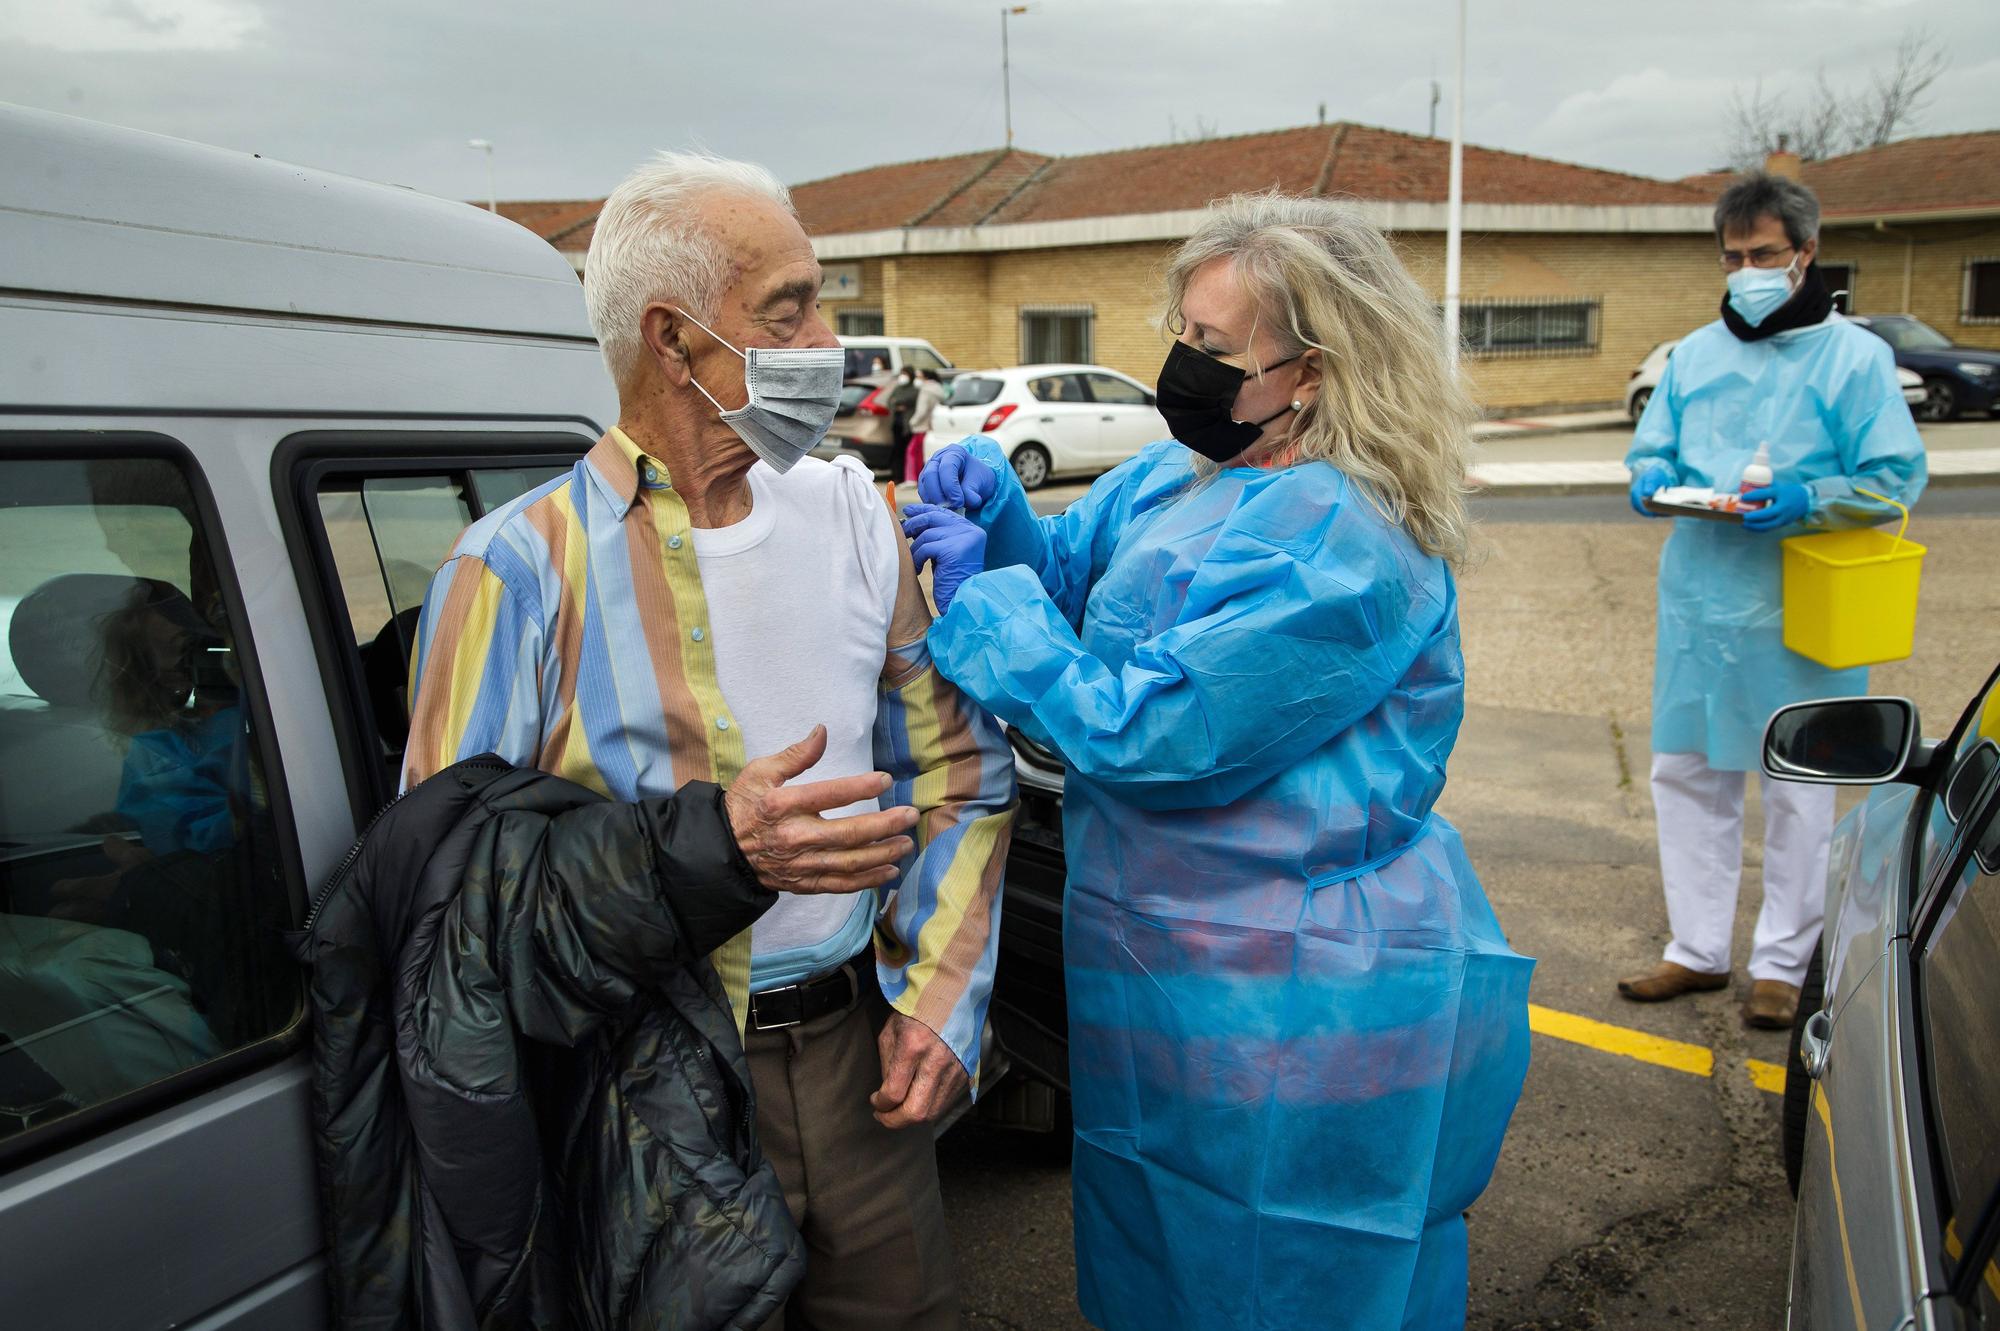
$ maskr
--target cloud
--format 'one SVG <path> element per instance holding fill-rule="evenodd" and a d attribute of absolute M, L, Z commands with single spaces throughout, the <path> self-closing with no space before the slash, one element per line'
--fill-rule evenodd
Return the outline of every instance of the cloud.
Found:
<path fill-rule="evenodd" d="M 1538 150 L 1552 156 L 1587 159 L 1602 154 L 1605 145 L 1614 143 L 1625 169 L 1670 176 L 1687 174 L 1719 161 L 1731 81 L 1712 75 L 1672 74 L 1656 66 L 1616 75 L 1600 87 L 1584 88 L 1565 96 L 1543 116 L 1530 135 Z"/>
<path fill-rule="evenodd" d="M 596 0 L 584 6 L 534 0 L 361 0 L 0 0 L 0 85 L 8 99 L 465 198 L 485 196 L 485 161 L 464 142 L 489 138 L 502 198 L 599 195 L 653 149 L 694 143 L 761 161 L 792 182 L 890 161 L 995 148 L 1003 139 L 998 25 L 991 5 L 930 0 L 875 0 L 864 22 L 820 0 L 717 4 L 688 0 Z M 1468 47 L 1467 136 L 1477 143 L 1631 171 L 1679 176 L 1717 161 L 1728 90 L 1762 78 L 1865 77 L 1915 20 L 1951 38 L 1955 62 L 1935 94 L 1926 131 L 1994 127 L 1993 72 L 1972 57 L 2000 53 L 2000 7 L 1989 0 L 1929 0 L 1919 9 L 1888 8 L 1878 0 L 1768 0 L 1749 12 L 1732 0 L 1686 0 L 1669 10 L 1578 0 L 1539 0 L 1535 5 L 1473 5 Z M 1449 132 L 1453 0 L 1399 0 L 1389 18 L 1369 0 L 1271 0 L 1248 6 L 1198 0 L 1048 0 L 1010 25 L 1016 143 L 1064 154 L 1157 143 L 1201 120 L 1228 134 L 1312 123 L 1323 101 L 1329 116 L 1424 133 L 1433 76 L 1445 86 L 1438 127 Z"/>
<path fill-rule="evenodd" d="M 258 32 L 263 20 L 253 0 L 103 0 L 97 3 L 59 3 L 48 0 L 0 0 L 0 30 L 23 44 L 56 53 L 77 54 L 136 51 L 153 52 L 238 49 Z"/>

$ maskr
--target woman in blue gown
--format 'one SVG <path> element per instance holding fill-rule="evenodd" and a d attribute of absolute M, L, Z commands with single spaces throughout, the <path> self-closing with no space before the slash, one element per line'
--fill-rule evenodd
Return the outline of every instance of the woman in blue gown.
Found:
<path fill-rule="evenodd" d="M 1454 829 L 1433 811 L 1464 709 L 1453 565 L 1465 553 L 1464 452 L 1473 410 L 1449 363 L 1433 308 L 1378 232 L 1329 202 L 1266 195 L 1221 204 L 1178 254 L 1167 277 L 1167 326 L 1177 337 L 1160 376 L 1159 404 L 1176 438 L 1146 447 L 1058 517 L 1037 517 L 995 443 L 975 437 L 932 458 L 906 523 L 944 613 L 929 633 L 934 658 L 961 690 L 1065 760 L 1066 969 L 1076 1144 L 1073 1179 L 1080 1304 L 1091 1321 L 1110 1328 L 1460 1327 L 1466 1314 L 1466 1210 L 1488 1180 L 1528 1064 L 1527 961 L 1510 950 Z"/>

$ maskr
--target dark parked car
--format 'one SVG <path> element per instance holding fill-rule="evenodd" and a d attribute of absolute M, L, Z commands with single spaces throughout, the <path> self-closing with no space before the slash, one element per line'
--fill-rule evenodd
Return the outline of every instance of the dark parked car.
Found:
<path fill-rule="evenodd" d="M 1805 982 L 1787 1075 L 1783 1118 L 1785 1162 L 1798 1196 L 1790 1286 L 1790 1326 L 1819 1328 L 1967 1328 L 2000 1326 L 2000 1112 L 2000 800 L 2000 671 L 1994 672 L 1943 742 L 1922 740 L 1916 708 L 1904 698 L 1862 698 L 1800 704 L 1777 712 L 1765 733 L 1764 771 L 1777 779 L 1880 786 L 1840 821 L 1831 850 L 1824 935 Z"/>
<path fill-rule="evenodd" d="M 1020 802 L 1003 883 L 999 975 L 991 1005 L 992 1030 L 1012 1069 L 1062 1093 L 1068 1090 L 1068 1058 L 1062 927 L 1065 868 L 1062 823 L 1063 764 L 1059 758 L 1012 731 Z"/>
<path fill-rule="evenodd" d="M 1856 315 L 1852 321 L 1883 338 L 1893 348 L 1897 365 L 1921 375 L 1928 392 L 1917 413 L 1925 420 L 1948 421 L 1962 412 L 1990 412 L 2000 405 L 2000 352 L 1954 345 L 1950 340 L 1917 318 L 1906 315 Z"/>

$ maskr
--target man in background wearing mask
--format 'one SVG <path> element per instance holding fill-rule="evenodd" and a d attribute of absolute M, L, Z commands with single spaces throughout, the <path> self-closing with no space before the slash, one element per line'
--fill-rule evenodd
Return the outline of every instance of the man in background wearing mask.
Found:
<path fill-rule="evenodd" d="M 1671 939 L 1657 968 L 1619 982 L 1621 996 L 1647 1002 L 1729 986 L 1747 771 L 1759 770 L 1763 728 L 1773 710 L 1791 702 L 1867 692 L 1867 669 L 1830 670 L 1784 648 L 1780 540 L 1812 531 L 1879 523 L 1898 516 L 1896 508 L 1863 492 L 1914 505 L 1927 477 L 1923 445 L 1900 393 L 1889 346 L 1839 315 L 1815 265 L 1820 205 L 1807 187 L 1778 175 L 1755 174 L 1738 180 L 1719 199 L 1713 219 L 1727 286 L 1720 317 L 1679 342 L 1626 455 L 1634 509 L 1664 486 L 1689 485 L 1736 493 L 1761 444 L 1773 474 L 1742 497 L 1762 506 L 1735 523 L 1679 518 L 1660 563 L 1651 774 Z M 1790 1029 L 1820 928 L 1834 809 L 1833 787 L 1764 782 L 1764 895 L 1748 969 L 1752 984 L 1742 1015 L 1750 1026 Z"/>
<path fill-rule="evenodd" d="M 980 1034 L 997 953 L 1000 873 L 1012 814 L 1012 765 L 1003 733 L 933 670 L 925 640 L 931 617 L 893 517 L 861 466 L 807 457 L 833 420 L 842 385 L 844 354 L 817 310 L 822 273 L 783 187 L 762 167 L 695 154 L 661 153 L 612 192 L 597 219 L 583 283 L 588 313 L 620 395 L 620 421 L 574 469 L 469 527 L 431 584 L 419 632 L 406 784 L 488 750 L 629 801 L 671 793 L 691 779 L 722 784 L 740 850 L 778 899 L 750 930 L 710 958 L 746 1034 L 758 1134 L 805 1239 L 809 1264 L 790 1313 L 821 1329 L 957 1327 L 956 1284 L 939 1195 L 931 1125 L 977 1080 Z M 874 811 L 877 799 L 826 812 L 826 833 L 764 837 L 750 806 L 769 792 L 772 756 L 786 783 L 884 773 L 879 806 L 917 810 L 910 834 L 856 847 L 833 838 L 847 815 Z"/>

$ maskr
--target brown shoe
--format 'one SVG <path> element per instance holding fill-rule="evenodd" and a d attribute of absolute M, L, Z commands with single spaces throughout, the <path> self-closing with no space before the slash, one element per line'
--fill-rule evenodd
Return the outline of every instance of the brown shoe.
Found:
<path fill-rule="evenodd" d="M 1743 1008 L 1743 1020 L 1746 1025 L 1754 1028 L 1790 1030 L 1794 1024 L 1801 993 L 1800 987 L 1775 980 L 1754 980 L 1751 993 Z"/>
<path fill-rule="evenodd" d="M 1731 976 L 1727 973 L 1702 973 L 1669 961 L 1661 961 L 1653 971 L 1619 980 L 1617 987 L 1619 994 L 1628 1000 L 1640 1002 L 1658 1002 L 1674 998 L 1686 993 L 1720 990 L 1728 986 Z"/>

